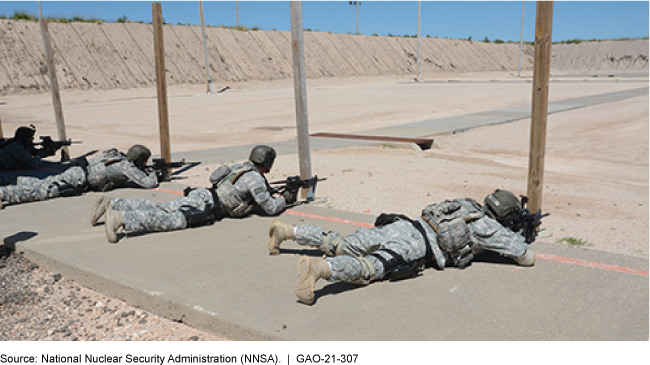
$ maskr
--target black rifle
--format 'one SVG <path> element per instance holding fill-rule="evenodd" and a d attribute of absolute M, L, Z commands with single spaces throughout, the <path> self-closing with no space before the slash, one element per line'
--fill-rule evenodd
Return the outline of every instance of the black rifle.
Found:
<path fill-rule="evenodd" d="M 308 196 L 308 199 L 313 199 L 313 195 L 315 192 L 316 186 L 318 181 L 326 180 L 326 178 L 319 179 L 316 175 L 308 179 L 304 180 L 300 179 L 300 176 L 296 175 L 297 176 L 291 176 L 284 180 L 276 181 L 268 183 L 271 185 L 280 185 L 271 187 L 273 193 L 283 194 L 285 191 L 289 191 L 293 193 L 297 193 L 300 188 L 312 188 Z"/>
<path fill-rule="evenodd" d="M 178 162 L 166 162 L 164 158 L 152 158 L 153 165 L 144 165 L 144 171 L 148 172 L 155 171 L 158 177 L 158 181 L 170 181 L 173 179 L 170 173 L 170 169 L 183 167 L 188 165 L 192 165 L 194 166 L 200 164 L 197 162 L 186 162 L 184 158 Z"/>
<path fill-rule="evenodd" d="M 34 143 L 35 146 L 38 145 L 44 146 L 42 147 L 46 149 L 51 149 L 55 151 L 63 147 L 64 146 L 69 146 L 72 144 L 80 144 L 83 142 L 79 141 L 73 141 L 70 139 L 62 141 L 55 141 L 49 136 L 40 136 L 41 142 Z"/>
<path fill-rule="evenodd" d="M 521 231 L 521 235 L 525 238 L 526 243 L 530 244 L 530 243 L 534 242 L 537 235 L 537 229 L 541 224 L 541 219 L 551 214 L 550 213 L 542 214 L 541 209 L 536 213 L 532 213 L 525 207 L 529 199 L 525 196 L 521 195 L 522 210 L 522 214 L 520 218 L 512 222 L 512 231 L 517 232 Z"/>

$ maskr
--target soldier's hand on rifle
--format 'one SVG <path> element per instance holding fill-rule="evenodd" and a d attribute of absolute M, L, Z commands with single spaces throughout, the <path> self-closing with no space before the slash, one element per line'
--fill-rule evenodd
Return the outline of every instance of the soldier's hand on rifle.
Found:
<path fill-rule="evenodd" d="M 293 188 L 287 188 L 282 194 L 283 197 L 288 204 L 291 204 L 296 202 L 299 188 L 291 189 Z"/>

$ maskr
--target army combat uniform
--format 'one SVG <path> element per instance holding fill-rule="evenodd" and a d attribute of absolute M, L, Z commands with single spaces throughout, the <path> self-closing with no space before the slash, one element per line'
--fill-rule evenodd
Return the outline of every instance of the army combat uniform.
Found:
<path fill-rule="evenodd" d="M 133 199 L 111 198 L 108 209 L 122 212 L 124 219 L 124 231 L 129 232 L 167 231 L 183 229 L 208 223 L 223 217 L 244 217 L 258 204 L 268 215 L 274 215 L 282 211 L 285 207 L 285 200 L 281 197 L 272 198 L 268 183 L 260 171 L 250 161 L 230 167 L 227 174 L 217 181 L 212 178 L 213 188 L 208 189 L 204 188 L 192 189 L 185 197 L 166 203 L 158 203 L 143 199 Z"/>
<path fill-rule="evenodd" d="M 300 278 L 296 288 L 296 294 L 300 301 L 311 305 L 314 300 L 314 283 L 321 278 L 334 283 L 340 281 L 363 284 L 385 279 L 398 280 L 416 275 L 429 263 L 441 270 L 448 266 L 463 268 L 469 265 L 476 254 L 486 251 L 492 251 L 512 259 L 522 266 L 534 266 L 535 254 L 526 241 L 523 235 L 506 227 L 512 227 L 504 224 L 503 217 L 512 218 L 517 215 L 500 215 L 492 219 L 491 206 L 483 207 L 469 197 L 445 201 L 427 206 L 419 217 L 414 220 L 402 215 L 392 214 L 382 214 L 376 220 L 375 227 L 358 229 L 355 233 L 344 237 L 334 231 L 327 232 L 316 226 L 300 225 L 295 227 L 276 220 L 272 222 L 269 232 L 268 248 L 271 254 L 280 254 L 280 243 L 286 240 L 294 240 L 299 244 L 318 248 L 330 257 L 323 259 L 303 256 L 299 259 L 298 268 Z M 511 192 L 506 196 L 497 195 L 502 208 L 512 207 L 512 209 L 501 209 L 502 213 L 514 211 L 521 216 L 523 207 Z"/>
<path fill-rule="evenodd" d="M 399 220 L 381 227 L 362 228 L 350 235 L 342 237 L 336 232 L 325 232 L 317 226 L 300 225 L 295 227 L 296 243 L 320 248 L 325 252 L 337 255 L 326 259 L 331 269 L 331 276 L 327 279 L 332 282 L 340 281 L 362 283 L 386 279 L 387 270 L 395 269 L 391 265 L 416 262 L 423 259 L 441 269 L 453 262 L 453 253 L 446 252 L 439 247 L 437 234 L 432 227 L 420 217 L 415 220 L 425 230 L 428 241 L 432 244 L 427 258 L 427 244 L 421 232 L 408 220 Z M 485 216 L 469 223 L 472 254 L 477 254 L 485 250 L 492 251 L 511 258 L 519 258 L 524 256 L 527 250 L 532 250 L 522 236 L 509 230 L 491 218 Z"/>
<path fill-rule="evenodd" d="M 108 190 L 130 181 L 144 188 L 152 188 L 158 186 L 158 180 L 155 172 L 147 174 L 141 170 L 125 155 L 115 149 L 111 149 L 103 152 L 99 155 L 88 160 L 80 166 L 72 166 L 60 174 L 41 179 L 30 177 L 18 177 L 15 185 L 0 187 L 0 201 L 15 203 L 44 200 L 61 196 L 71 196 L 80 194 L 87 188 L 100 191 Z"/>

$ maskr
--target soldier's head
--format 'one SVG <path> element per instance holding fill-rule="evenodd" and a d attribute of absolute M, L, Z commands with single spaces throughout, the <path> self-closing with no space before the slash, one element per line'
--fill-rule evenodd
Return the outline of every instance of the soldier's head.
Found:
<path fill-rule="evenodd" d="M 142 145 L 133 145 L 128 151 L 126 155 L 130 160 L 134 162 L 135 165 L 139 167 L 144 166 L 150 157 L 151 153 L 149 149 Z"/>
<path fill-rule="evenodd" d="M 489 216 L 497 221 L 506 228 L 513 229 L 519 222 L 523 214 L 522 202 L 511 192 L 504 190 L 497 189 L 494 193 L 487 195 L 484 200 L 484 205 L 487 207 L 486 212 Z"/>
<path fill-rule="evenodd" d="M 18 141 L 23 145 L 27 147 L 33 143 L 34 137 L 36 130 L 35 126 L 33 124 L 28 127 L 20 127 L 16 130 L 14 135 L 14 139 Z"/>
<path fill-rule="evenodd" d="M 249 160 L 254 164 L 264 173 L 270 172 L 276 157 L 276 151 L 272 147 L 264 145 L 258 145 L 253 148 L 250 153 Z"/>

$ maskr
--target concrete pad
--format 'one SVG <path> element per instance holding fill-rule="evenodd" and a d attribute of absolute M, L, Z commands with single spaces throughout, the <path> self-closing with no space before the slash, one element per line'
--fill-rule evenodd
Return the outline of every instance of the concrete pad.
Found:
<path fill-rule="evenodd" d="M 293 291 L 297 280 L 296 268 L 299 255 L 321 256 L 320 252 L 289 242 L 282 245 L 280 256 L 269 256 L 266 245 L 271 217 L 256 215 L 243 219 L 225 219 L 212 225 L 182 231 L 122 237 L 117 244 L 109 244 L 105 238 L 103 223 L 91 228 L 89 221 L 90 208 L 99 194 L 87 194 L 82 196 L 7 207 L 2 213 L 3 234 L 26 256 L 48 269 L 104 293 L 122 298 L 129 303 L 202 329 L 237 340 L 648 340 L 648 260 L 539 242 L 533 245 L 539 254 L 547 254 L 645 271 L 645 275 L 572 264 L 549 259 L 539 259 L 534 268 L 522 268 L 496 255 L 483 256 L 468 269 L 427 270 L 419 277 L 399 282 L 381 282 L 366 286 L 321 282 L 317 283 L 316 303 L 310 307 L 297 302 Z M 347 235 L 360 227 L 355 222 L 370 224 L 375 216 L 333 210 L 314 205 L 301 205 L 283 214 L 282 220 L 296 224 L 315 224 Z M 154 190 L 118 189 L 109 196 L 137 197 L 160 201 L 176 199 L 177 195 Z M 183 185 L 163 184 L 164 189 L 180 191 Z M 333 221 L 317 217 L 330 217 Z"/>

